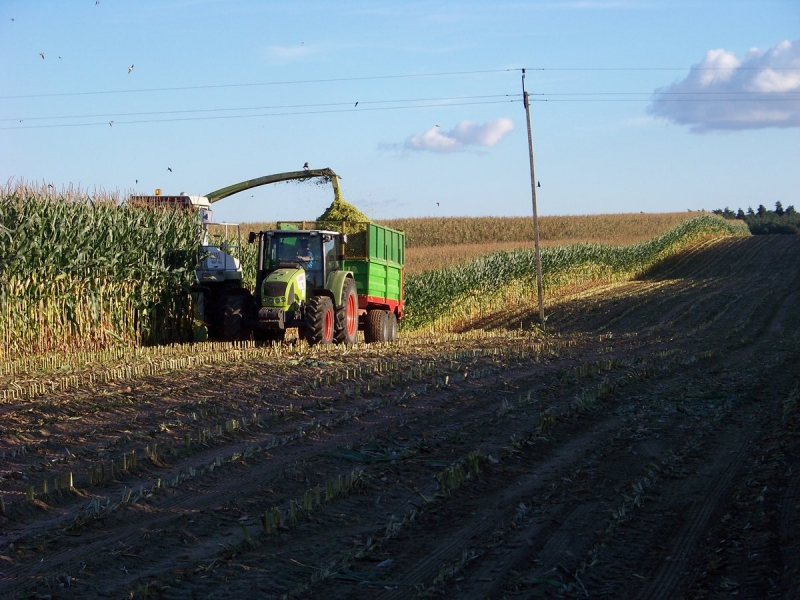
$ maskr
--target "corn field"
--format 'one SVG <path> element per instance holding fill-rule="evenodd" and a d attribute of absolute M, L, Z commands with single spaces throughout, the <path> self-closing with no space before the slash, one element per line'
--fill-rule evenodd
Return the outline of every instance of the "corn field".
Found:
<path fill-rule="evenodd" d="M 133 344 L 152 343 L 179 339 L 181 330 L 191 324 L 188 290 L 193 278 L 198 240 L 197 227 L 193 217 L 177 211 L 123 205 L 109 194 L 89 195 L 77 189 L 56 193 L 46 186 L 19 184 L 1 189 L 0 198 L 0 356 L 107 347 L 117 343 Z"/>
<path fill-rule="evenodd" d="M 190 289 L 199 237 L 194 216 L 185 212 L 124 205 L 114 195 L 70 189 L 57 193 L 49 185 L 8 184 L 0 194 L 0 356 L 101 349 L 118 344 L 139 345 L 187 339 L 191 324 Z M 576 218 L 554 217 L 542 219 L 543 239 L 610 239 L 612 231 L 621 231 L 620 219 L 629 224 L 624 236 L 637 236 L 674 221 L 680 223 L 663 235 L 625 246 L 586 243 L 543 247 L 542 255 L 544 285 L 549 291 L 578 282 L 612 280 L 633 276 L 697 237 L 710 233 L 740 233 L 733 224 L 707 214 L 688 219 L 685 214 L 660 215 L 602 215 Z M 435 261 L 428 261 L 428 271 L 406 273 L 406 330 L 433 323 L 446 313 L 448 322 L 492 309 L 488 301 L 497 299 L 501 293 L 519 297 L 530 294 L 536 267 L 532 248 L 484 254 L 464 265 L 437 268 Z M 447 244 L 457 240 L 530 240 L 531 224 L 528 218 L 478 218 L 395 220 L 385 224 L 410 229 L 412 245 Z M 256 245 L 243 243 L 239 251 L 245 287 L 255 286 Z M 245 225 L 242 240 L 250 229 L 273 223 Z"/>
<path fill-rule="evenodd" d="M 407 275 L 405 291 L 408 314 L 403 326 L 412 328 L 429 324 L 441 319 L 449 322 L 475 314 L 482 314 L 496 310 L 495 301 L 511 287 L 518 296 L 535 294 L 535 250 L 527 249 L 497 252 L 479 257 L 464 265 Z M 647 241 L 625 246 L 606 244 L 575 244 L 542 248 L 541 253 L 543 287 L 548 290 L 554 290 L 567 286 L 589 282 L 612 281 L 636 276 L 693 241 L 707 235 L 748 235 L 747 228 L 712 215 L 704 214 L 686 221 L 663 234 Z"/>

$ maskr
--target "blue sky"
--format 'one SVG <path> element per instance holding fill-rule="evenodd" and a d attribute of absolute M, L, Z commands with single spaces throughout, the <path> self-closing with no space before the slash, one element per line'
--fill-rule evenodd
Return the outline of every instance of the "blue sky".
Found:
<path fill-rule="evenodd" d="M 340 174 L 344 197 L 372 218 L 531 214 L 531 196 L 525 113 L 521 97 L 521 68 L 530 97 L 539 215 L 678 211 L 800 204 L 800 3 L 796 0 L 677 0 L 379 1 L 358 0 L 285 2 L 218 0 L 3 0 L 0 4 L 0 182 L 29 181 L 115 192 L 204 194 L 239 181 L 303 167 L 330 167 Z M 315 218 L 331 203 L 331 188 L 297 182 L 260 187 L 215 203 L 215 219 L 239 222 Z"/>

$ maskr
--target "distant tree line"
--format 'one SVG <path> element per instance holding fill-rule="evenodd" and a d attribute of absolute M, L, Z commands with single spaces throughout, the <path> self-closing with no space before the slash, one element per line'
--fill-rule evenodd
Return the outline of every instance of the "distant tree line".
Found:
<path fill-rule="evenodd" d="M 755 235 L 778 234 L 800 234 L 800 215 L 793 206 L 788 206 L 785 210 L 779 200 L 773 211 L 767 210 L 762 204 L 754 211 L 750 206 L 745 213 L 741 208 L 736 212 L 726 208 L 711 211 L 727 219 L 736 219 L 743 220 L 747 225 L 751 233 Z"/>

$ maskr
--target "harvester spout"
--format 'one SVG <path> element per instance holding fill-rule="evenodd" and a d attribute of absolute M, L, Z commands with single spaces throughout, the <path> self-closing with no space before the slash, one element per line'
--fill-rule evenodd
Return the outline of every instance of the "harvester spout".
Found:
<path fill-rule="evenodd" d="M 263 185 L 285 181 L 296 180 L 301 181 L 317 177 L 321 177 L 329 179 L 332 185 L 334 192 L 334 200 L 341 200 L 340 190 L 338 182 L 339 177 L 331 168 L 325 168 L 321 169 L 305 169 L 301 171 L 288 172 L 269 175 L 235 184 L 217 190 L 205 195 L 211 204 L 232 195 Z"/>

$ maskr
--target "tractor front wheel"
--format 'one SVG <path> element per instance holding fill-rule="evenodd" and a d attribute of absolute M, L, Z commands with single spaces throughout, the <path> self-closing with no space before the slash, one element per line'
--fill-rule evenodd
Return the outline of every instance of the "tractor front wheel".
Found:
<path fill-rule="evenodd" d="M 334 341 L 338 344 L 342 343 L 349 344 L 353 344 L 357 342 L 358 328 L 358 302 L 355 283 L 351 278 L 345 279 L 342 295 L 342 305 L 336 312 L 336 324 Z"/>
<path fill-rule="evenodd" d="M 304 328 L 306 339 L 309 345 L 321 344 L 326 345 L 332 343 L 334 336 L 334 312 L 333 303 L 329 297 L 325 296 L 312 296 L 308 301 L 306 309 L 306 325 Z"/>

